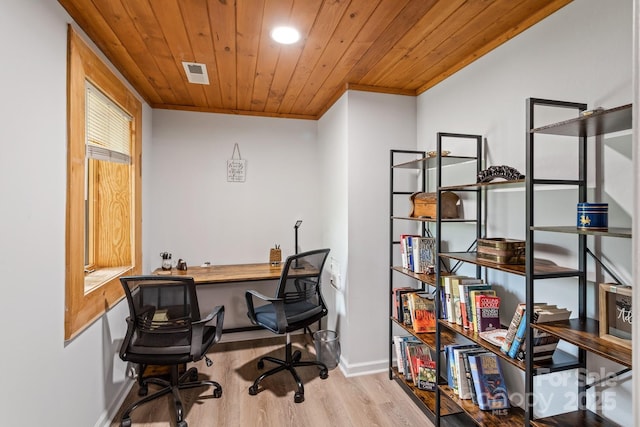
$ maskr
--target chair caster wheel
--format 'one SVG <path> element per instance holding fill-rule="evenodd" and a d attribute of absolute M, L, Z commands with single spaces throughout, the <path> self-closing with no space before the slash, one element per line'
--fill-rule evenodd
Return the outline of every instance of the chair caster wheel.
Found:
<path fill-rule="evenodd" d="M 194 370 L 194 371 L 191 372 L 189 376 L 190 381 L 194 382 L 198 380 L 198 372 Z"/>
<path fill-rule="evenodd" d="M 253 385 L 249 387 L 249 394 L 252 395 L 256 395 L 257 393 L 257 387 L 254 385 Z"/>
<path fill-rule="evenodd" d="M 296 392 L 294 396 L 294 402 L 297 403 L 302 403 L 304 400 L 304 394 L 297 392 Z"/>
<path fill-rule="evenodd" d="M 138 396 L 146 396 L 148 393 L 148 386 L 146 385 L 141 385 L 138 391 Z"/>
<path fill-rule="evenodd" d="M 188 427 L 188 425 L 186 421 L 182 421 L 177 423 L 177 427 Z"/>
<path fill-rule="evenodd" d="M 130 418 L 124 418 L 126 419 L 122 419 L 120 425 L 122 427 L 131 427 L 132 423 Z"/>
<path fill-rule="evenodd" d="M 257 368 L 261 370 L 262 369 L 264 368 L 264 361 L 260 360 L 257 364 Z"/>
<path fill-rule="evenodd" d="M 213 392 L 213 397 L 216 398 L 220 398 L 222 395 L 222 389 L 215 388 Z"/>
<path fill-rule="evenodd" d="M 328 371 L 326 370 L 321 370 L 319 376 L 320 374 L 320 378 L 323 379 L 323 380 L 328 378 Z"/>

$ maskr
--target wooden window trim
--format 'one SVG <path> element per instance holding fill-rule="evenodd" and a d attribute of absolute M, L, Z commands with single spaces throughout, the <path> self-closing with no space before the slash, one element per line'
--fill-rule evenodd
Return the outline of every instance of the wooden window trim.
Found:
<path fill-rule="evenodd" d="M 118 279 L 122 274 L 140 274 L 142 261 L 141 238 L 141 184 L 142 108 L 141 103 L 134 95 L 108 68 L 69 25 L 68 30 L 68 131 L 66 245 L 65 340 L 71 340 L 120 301 L 125 296 Z M 133 118 L 132 129 L 134 140 L 131 151 L 132 207 L 131 218 L 132 234 L 132 267 L 118 274 L 91 290 L 85 293 L 84 253 L 85 211 L 84 203 L 85 169 L 85 80 L 89 80 L 103 91 Z"/>

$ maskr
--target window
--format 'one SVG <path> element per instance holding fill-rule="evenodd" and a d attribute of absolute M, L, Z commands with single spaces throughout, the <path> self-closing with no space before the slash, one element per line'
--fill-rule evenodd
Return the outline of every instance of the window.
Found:
<path fill-rule="evenodd" d="M 67 193 L 65 339 L 70 340 L 124 297 L 118 277 L 127 274 L 139 274 L 141 262 L 141 180 L 140 176 L 141 138 L 141 103 L 88 47 L 69 26 L 68 83 L 68 164 Z"/>

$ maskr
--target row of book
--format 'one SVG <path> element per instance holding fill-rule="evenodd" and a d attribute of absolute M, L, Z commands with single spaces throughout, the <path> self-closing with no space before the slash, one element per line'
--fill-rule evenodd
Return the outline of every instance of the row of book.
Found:
<path fill-rule="evenodd" d="M 504 341 L 500 347 L 501 352 L 515 359 L 524 360 L 526 352 L 526 337 L 528 326 L 528 316 L 526 312 L 526 304 L 520 303 L 517 307 L 504 337 Z M 534 354 L 533 357 L 534 362 L 542 362 L 551 360 L 560 338 L 534 328 L 533 333 Z M 560 308 L 555 305 L 551 305 L 543 303 L 534 304 L 533 314 L 531 317 L 531 323 L 543 323 L 567 320 L 570 318 L 571 311 L 565 308 Z"/>
<path fill-rule="evenodd" d="M 404 375 L 406 381 L 411 381 L 418 389 L 434 391 L 436 386 L 436 364 L 432 357 L 431 351 L 427 345 L 423 343 L 413 336 L 397 336 L 396 334 L 393 338 L 396 355 L 397 367 L 399 373 Z"/>
<path fill-rule="evenodd" d="M 447 382 L 450 389 L 461 399 L 470 400 L 482 410 L 496 411 L 500 410 L 507 411 L 510 407 L 509 397 L 500 364 L 499 357 L 494 353 L 474 344 L 453 344 L 445 346 L 445 351 L 447 366 Z"/>
<path fill-rule="evenodd" d="M 393 289 L 394 311 L 393 316 L 401 323 L 406 326 L 413 328 L 414 332 L 419 333 L 436 332 L 436 313 L 434 295 L 414 288 L 406 287 L 402 287 Z"/>
<path fill-rule="evenodd" d="M 433 274 L 434 270 L 436 250 L 436 243 L 435 238 L 416 235 L 404 234 L 400 234 L 400 247 L 402 262 L 402 267 L 417 273 Z"/>
<path fill-rule="evenodd" d="M 480 279 L 467 276 L 450 275 L 441 277 L 440 296 L 442 317 L 451 323 L 457 324 L 471 331 L 479 332 L 488 331 L 500 328 L 500 299 L 490 285 Z"/>

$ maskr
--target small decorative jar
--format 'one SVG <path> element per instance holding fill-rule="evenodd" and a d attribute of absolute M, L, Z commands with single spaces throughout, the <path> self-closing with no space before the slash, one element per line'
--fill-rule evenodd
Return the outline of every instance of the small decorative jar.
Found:
<path fill-rule="evenodd" d="M 585 203 L 577 203 L 577 227 L 583 229 L 608 229 L 608 203 Z"/>

